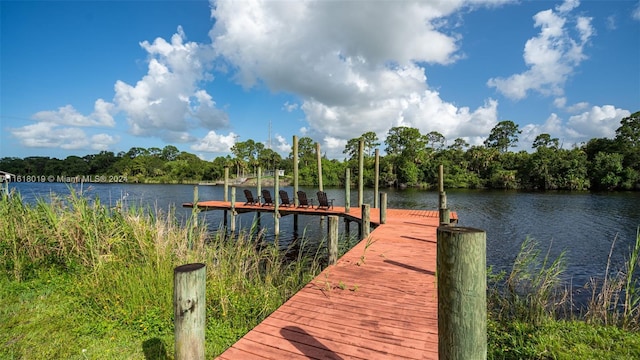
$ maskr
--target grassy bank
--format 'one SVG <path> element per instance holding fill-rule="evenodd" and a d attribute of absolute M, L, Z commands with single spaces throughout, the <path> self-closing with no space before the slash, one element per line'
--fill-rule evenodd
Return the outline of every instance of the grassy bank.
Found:
<path fill-rule="evenodd" d="M 178 226 L 173 214 L 147 209 L 130 209 L 125 212 L 107 208 L 98 202 L 91 203 L 76 194 L 68 198 L 26 205 L 16 193 L 9 201 L 0 201 L 0 342 L 0 359 L 156 359 L 171 358 L 173 353 L 173 316 L 172 299 L 174 267 L 185 263 L 200 262 L 207 264 L 207 355 L 219 354 L 275 309 L 317 273 L 319 264 L 313 259 L 301 258 L 296 261 L 283 261 L 284 254 L 273 245 L 265 244 L 258 245 L 245 235 L 231 240 L 220 237 L 211 237 L 202 226 Z"/>
<path fill-rule="evenodd" d="M 204 224 L 179 226 L 172 213 L 153 209 L 111 209 L 78 195 L 25 205 L 16 193 L 11 199 L 0 201 L 0 359 L 169 359 L 173 357 L 173 319 L 172 306 L 173 268 L 186 263 L 202 262 L 207 265 L 207 307 L 206 352 L 209 358 L 220 353 L 263 319 L 318 273 L 320 261 L 316 258 L 299 258 L 294 261 L 284 261 L 285 254 L 274 245 L 258 244 L 247 235 L 232 239 L 207 234 Z M 608 277 L 588 284 L 593 294 L 585 308 L 577 310 L 562 279 L 565 258 L 551 259 L 541 253 L 534 242 L 525 240 L 510 272 L 489 275 L 488 318 L 489 359 L 623 359 L 640 358 L 640 287 L 635 280 L 640 250 L 640 235 L 627 262 L 622 269 L 608 268 Z"/>
<path fill-rule="evenodd" d="M 562 281 L 565 265 L 564 254 L 554 260 L 542 254 L 536 243 L 529 239 L 524 241 L 509 273 L 490 274 L 488 284 L 488 323 L 489 359 L 640 359 L 640 287 L 637 270 L 640 251 L 640 232 L 633 247 L 629 252 L 629 257 L 621 269 L 613 269 L 608 266 L 605 279 L 594 279 L 584 286 L 591 291 L 591 300 L 580 307 L 573 302 L 571 289 Z"/>

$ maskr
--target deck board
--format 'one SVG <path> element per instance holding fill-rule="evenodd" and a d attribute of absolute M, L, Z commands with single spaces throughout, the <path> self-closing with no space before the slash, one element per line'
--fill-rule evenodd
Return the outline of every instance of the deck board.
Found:
<path fill-rule="evenodd" d="M 338 260 L 337 264 L 327 268 L 268 317 L 218 357 L 219 359 L 438 359 L 436 265 L 436 229 L 438 225 L 438 211 L 387 209 L 387 222 L 379 226 L 379 209 L 371 209 L 371 222 L 378 226 L 372 231 L 369 239 L 362 240 Z M 280 208 L 287 213 L 335 215 L 346 216 L 343 206 L 328 210 Z M 228 209 L 229 202 L 199 202 L 198 206 L 208 209 Z M 274 211 L 266 207 L 236 205 L 236 211 Z M 360 219 L 361 209 L 352 207 L 348 215 L 351 219 Z"/>

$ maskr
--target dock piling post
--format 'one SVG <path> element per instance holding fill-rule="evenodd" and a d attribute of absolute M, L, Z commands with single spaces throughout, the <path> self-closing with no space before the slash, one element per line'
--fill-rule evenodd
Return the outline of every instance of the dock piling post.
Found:
<path fill-rule="evenodd" d="M 228 201 L 228 195 L 229 177 L 229 169 L 230 168 L 226 167 L 224 169 L 224 192 L 223 199 L 225 202 Z"/>
<path fill-rule="evenodd" d="M 330 215 L 328 218 L 328 244 L 329 262 L 328 260 L 329 265 L 335 265 L 337 261 L 338 255 L 338 234 L 339 236 L 338 227 L 338 216 Z"/>
<path fill-rule="evenodd" d="M 273 198 L 274 208 L 274 232 L 276 239 L 279 234 L 280 221 L 279 206 L 279 170 L 274 168 L 274 194 Z"/>
<path fill-rule="evenodd" d="M 298 137 L 294 135 L 293 138 L 293 191 L 294 203 L 295 207 L 299 207 L 299 201 L 297 193 L 299 189 L 298 184 L 299 163 L 298 152 Z"/>
<path fill-rule="evenodd" d="M 363 204 L 361 208 L 362 210 L 362 239 L 365 239 L 369 237 L 370 233 L 370 205 L 368 204 Z"/>
<path fill-rule="evenodd" d="M 444 175 L 443 166 L 444 165 L 440 164 L 438 169 L 439 197 L 438 203 L 439 215 L 439 225 L 450 225 L 450 212 L 447 207 L 447 203 L 446 194 L 444 190 Z"/>
<path fill-rule="evenodd" d="M 193 217 L 193 225 L 194 227 L 198 227 L 198 209 L 199 211 L 198 204 L 199 197 L 198 190 L 198 186 L 194 186 L 193 201 L 192 215 Z"/>
<path fill-rule="evenodd" d="M 487 359 L 486 263 L 486 233 L 482 230 L 471 228 L 448 226 L 440 226 L 437 230 L 437 258 L 436 262 L 438 306 L 438 348 L 439 358 L 444 360 L 455 359 Z"/>
<path fill-rule="evenodd" d="M 350 186 L 351 182 L 350 177 L 350 168 L 347 167 L 345 170 L 345 213 L 349 213 L 350 211 Z"/>
<path fill-rule="evenodd" d="M 262 173 L 261 171 L 261 167 L 259 166 L 257 170 L 257 179 L 256 188 L 257 196 L 260 197 L 262 193 L 261 192 L 262 189 L 261 188 L 262 183 L 261 177 Z M 259 215 L 259 212 L 258 213 Z"/>
<path fill-rule="evenodd" d="M 236 217 L 237 213 L 235 209 L 236 193 L 236 187 L 232 185 L 231 190 L 231 232 L 233 233 L 235 232 L 236 224 Z"/>
<path fill-rule="evenodd" d="M 387 213 L 387 193 L 383 192 L 381 193 L 380 194 L 380 224 L 384 224 L 386 223 Z"/>
<path fill-rule="evenodd" d="M 380 164 L 379 149 L 375 149 L 375 159 L 374 172 L 375 170 L 374 177 L 374 208 L 378 208 L 380 205 L 378 201 L 379 200 L 378 196 L 379 190 L 379 166 Z"/>
<path fill-rule="evenodd" d="M 364 140 L 361 139 L 359 142 L 359 159 L 358 164 L 359 162 L 358 185 L 358 206 L 362 206 L 364 202 L 363 200 L 364 184 L 363 176 L 364 170 Z"/>
<path fill-rule="evenodd" d="M 199 263 L 193 263 L 179 266 L 174 269 L 174 292 L 173 296 L 174 318 L 175 358 L 177 360 L 205 359 L 205 331 L 206 309 L 205 292 L 206 294 L 206 269 L 205 264 Z"/>

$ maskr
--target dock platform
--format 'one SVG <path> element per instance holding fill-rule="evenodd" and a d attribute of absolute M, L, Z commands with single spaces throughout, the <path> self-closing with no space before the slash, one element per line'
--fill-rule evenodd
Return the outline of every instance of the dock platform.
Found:
<path fill-rule="evenodd" d="M 219 359 L 438 359 L 438 341 L 436 271 L 436 230 L 439 224 L 438 210 L 415 210 L 387 209 L 386 224 L 379 224 L 379 209 L 371 209 L 371 223 L 376 226 L 368 238 L 361 241 L 338 260 L 337 264 L 328 267 L 262 322 L 219 356 Z M 351 208 L 348 214 L 340 206 L 329 210 L 321 210 L 302 208 L 280 208 L 281 215 L 296 213 L 304 215 L 336 215 L 360 221 L 361 208 Z M 197 203 L 204 210 L 230 210 L 230 203 L 219 201 Z M 273 212 L 273 207 L 236 204 L 235 211 L 240 212 L 258 211 Z M 456 220 L 456 213 L 451 213 L 451 219 Z"/>

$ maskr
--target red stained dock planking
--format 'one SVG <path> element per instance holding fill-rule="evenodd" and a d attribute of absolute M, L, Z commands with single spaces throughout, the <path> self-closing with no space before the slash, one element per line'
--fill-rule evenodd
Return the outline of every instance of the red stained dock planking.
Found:
<path fill-rule="evenodd" d="M 387 209 L 386 224 L 379 225 L 379 209 L 371 209 L 371 223 L 377 225 L 368 239 L 364 239 L 339 259 L 336 265 L 330 266 L 263 321 L 217 358 L 221 359 L 438 359 L 436 265 L 436 230 L 439 222 L 438 211 Z M 294 213 L 305 215 L 338 215 L 356 220 L 360 218 L 361 209 L 355 206 L 347 215 L 344 208 L 336 207 L 331 210 L 280 208 L 282 215 Z M 230 209 L 230 202 L 207 201 L 197 203 L 202 209 Z M 236 212 L 273 211 L 273 207 L 236 205 Z"/>

